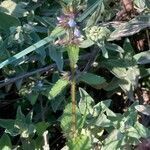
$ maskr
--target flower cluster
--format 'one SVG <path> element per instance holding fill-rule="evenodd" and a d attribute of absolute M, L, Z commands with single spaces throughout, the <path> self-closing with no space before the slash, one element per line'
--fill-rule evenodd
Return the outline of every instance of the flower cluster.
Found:
<path fill-rule="evenodd" d="M 73 45 L 71 44 L 75 45 L 79 44 L 82 39 L 82 36 L 78 26 L 77 25 L 76 21 L 75 20 L 75 14 L 72 12 L 68 13 L 66 13 L 59 17 L 57 17 L 58 22 L 58 26 L 59 26 L 65 29 L 68 34 L 62 39 L 57 40 L 55 43 L 55 44 L 64 45 Z"/>
<path fill-rule="evenodd" d="M 105 40 L 107 37 L 108 39 L 108 37 L 110 34 L 110 30 L 109 29 L 105 27 L 93 26 L 93 27 L 86 29 L 86 34 L 87 38 L 91 39 L 93 41 L 97 42 L 99 40 Z"/>

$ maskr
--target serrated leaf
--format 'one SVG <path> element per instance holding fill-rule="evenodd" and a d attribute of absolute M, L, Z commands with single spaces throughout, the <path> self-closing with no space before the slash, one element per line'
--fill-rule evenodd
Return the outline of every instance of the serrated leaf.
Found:
<path fill-rule="evenodd" d="M 53 86 L 50 91 L 48 95 L 48 99 L 50 100 L 54 98 L 61 93 L 64 89 L 69 83 L 69 80 L 68 79 L 64 79 L 62 78 L 58 80 Z"/>
<path fill-rule="evenodd" d="M 4 133 L 0 139 L 0 150 L 11 150 L 12 148 L 11 140 L 10 139 L 8 135 Z"/>
<path fill-rule="evenodd" d="M 72 67 L 75 67 L 76 63 L 77 64 L 79 57 L 79 47 L 77 46 L 72 46 L 74 45 L 68 47 L 68 54 L 70 63 Z"/>
<path fill-rule="evenodd" d="M 72 104 L 70 103 L 68 104 L 67 104 L 65 108 L 62 116 L 61 117 L 61 128 L 63 129 L 64 133 L 70 134 L 69 133 L 71 134 L 72 122 Z M 76 111 L 77 125 L 77 129 L 81 128 L 80 127 L 81 122 L 82 118 L 82 117 L 79 111 L 78 107 L 76 107 Z M 69 134 L 68 137 L 70 136 Z"/>
<path fill-rule="evenodd" d="M 102 84 L 106 82 L 106 81 L 103 77 L 90 73 L 84 73 L 79 77 L 79 81 L 81 81 L 93 86 Z"/>

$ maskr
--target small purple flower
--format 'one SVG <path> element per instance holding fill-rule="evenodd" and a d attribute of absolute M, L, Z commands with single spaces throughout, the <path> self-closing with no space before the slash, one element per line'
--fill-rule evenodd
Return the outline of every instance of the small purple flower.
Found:
<path fill-rule="evenodd" d="M 80 33 L 79 29 L 75 28 L 74 31 L 74 35 L 79 38 L 80 36 L 81 38 L 81 31 Z"/>
<path fill-rule="evenodd" d="M 70 27 L 75 27 L 76 25 L 76 21 L 75 23 L 74 19 L 69 19 L 68 24 Z"/>

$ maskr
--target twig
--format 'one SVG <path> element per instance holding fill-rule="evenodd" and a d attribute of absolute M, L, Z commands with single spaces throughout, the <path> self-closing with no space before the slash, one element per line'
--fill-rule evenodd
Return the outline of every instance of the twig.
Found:
<path fill-rule="evenodd" d="M 4 86 L 8 85 L 17 81 L 21 79 L 26 78 L 33 75 L 33 74 L 40 73 L 38 72 L 43 73 L 49 70 L 52 71 L 56 68 L 56 64 L 51 64 L 53 65 L 50 65 L 46 67 L 38 69 L 34 71 L 29 72 L 25 74 L 23 74 L 13 78 L 2 80 L 4 81 L 0 81 L 1 82 L 3 83 L 0 84 L 0 88 Z"/>
<path fill-rule="evenodd" d="M 6 86 L 15 82 L 21 79 L 23 79 L 31 76 L 37 73 L 43 73 L 47 71 L 52 72 L 57 68 L 57 65 L 56 64 L 52 64 L 43 68 L 40 68 L 36 70 L 29 72 L 25 74 L 22 74 L 16 77 L 11 78 L 0 81 L 1 85 L 0 83 L 0 88 Z M 87 53 L 89 54 L 86 54 L 80 57 L 81 60 L 86 60 L 90 58 L 91 57 L 91 53 Z M 67 64 L 69 60 L 67 58 L 65 61 L 66 65 Z"/>

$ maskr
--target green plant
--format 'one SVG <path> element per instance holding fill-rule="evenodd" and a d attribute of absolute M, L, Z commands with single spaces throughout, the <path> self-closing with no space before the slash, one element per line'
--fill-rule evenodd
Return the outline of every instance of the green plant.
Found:
<path fill-rule="evenodd" d="M 149 105 L 144 103 L 139 94 L 139 88 L 143 90 L 142 83 L 145 83 L 144 90 L 148 91 L 149 85 L 147 81 L 150 71 L 148 65 L 150 61 L 149 28 L 149 4 L 141 0 L 133 3 L 137 13 L 129 12 L 125 12 L 126 22 L 114 21 L 117 12 L 122 10 L 121 4 L 113 0 L 99 0 L 95 1 L 89 0 L 85 1 L 79 0 L 69 0 L 57 1 L 48 0 L 40 2 L 38 1 L 20 1 L 4 0 L 0 5 L 0 43 L 0 67 L 1 71 L 0 76 L 5 79 L 0 82 L 0 102 L 9 104 L 13 109 L 13 116 L 8 119 L 0 119 L 0 127 L 5 129 L 0 139 L 0 149 L 45 149 L 54 148 L 55 143 L 59 143 L 58 149 L 83 150 L 97 149 L 106 150 L 112 149 L 113 150 L 130 149 L 134 148 L 140 143 L 142 138 L 149 138 L 150 133 L 148 120 L 144 126 L 144 115 L 149 116 Z M 146 42 L 143 52 L 138 51 L 138 47 L 134 43 L 134 36 L 141 34 Z M 57 139 L 65 140 L 62 145 Z M 123 108 L 120 108 L 120 101 L 123 101 Z M 114 107 L 115 99 L 117 102 L 117 108 Z M 59 132 L 60 137 L 57 137 L 56 132 Z M 10 101 L 5 101 L 10 98 Z M 16 116 L 14 115 L 16 110 Z"/>

